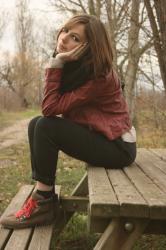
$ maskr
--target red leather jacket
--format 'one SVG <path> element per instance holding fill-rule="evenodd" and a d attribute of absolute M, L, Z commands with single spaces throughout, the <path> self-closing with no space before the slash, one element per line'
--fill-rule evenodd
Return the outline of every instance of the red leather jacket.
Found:
<path fill-rule="evenodd" d="M 89 128 L 100 132 L 104 135 L 111 140 L 115 139 L 119 137 L 124 133 L 130 130 L 131 126 L 131 122 L 129 116 L 128 109 L 125 100 L 123 96 L 118 78 L 115 72 L 111 71 L 108 75 L 97 80 L 90 80 L 85 84 L 72 92 L 68 92 L 62 95 L 61 96 L 58 90 L 60 83 L 62 69 L 52 68 L 47 68 L 45 74 L 45 80 L 46 82 L 44 92 L 44 97 L 42 103 L 42 112 L 44 116 L 55 116 L 61 114 L 66 118 L 76 123 L 89 126 Z"/>

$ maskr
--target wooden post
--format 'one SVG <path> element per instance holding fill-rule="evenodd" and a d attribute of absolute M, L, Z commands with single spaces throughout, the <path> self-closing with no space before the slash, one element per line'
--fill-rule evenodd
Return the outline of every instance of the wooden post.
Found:
<path fill-rule="evenodd" d="M 73 211 L 69 212 L 70 211 L 64 211 L 63 208 L 60 208 L 60 211 L 57 219 L 55 223 L 55 229 L 56 233 L 55 242 L 58 238 L 60 233 L 63 229 L 70 219 L 74 214 L 75 210 L 73 213 Z M 83 196 L 83 197 L 88 194 L 88 186 L 87 173 L 86 173 L 76 187 L 73 191 L 72 194 L 72 196 Z"/>
<path fill-rule="evenodd" d="M 94 249 L 95 250 L 129 250 L 132 248 L 136 241 L 142 234 L 146 227 L 148 223 L 148 220 L 140 219 L 130 219 L 128 220 L 127 218 L 123 219 L 119 218 L 114 218 L 108 226 L 97 243 Z M 129 228 L 128 225 L 132 225 Z"/>

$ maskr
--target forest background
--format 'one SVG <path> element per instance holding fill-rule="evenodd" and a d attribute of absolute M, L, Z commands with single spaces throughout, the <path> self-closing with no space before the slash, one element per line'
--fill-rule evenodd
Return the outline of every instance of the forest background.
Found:
<path fill-rule="evenodd" d="M 114 66 L 118 73 L 122 84 L 124 86 L 124 94 L 129 106 L 130 114 L 137 131 L 138 143 L 138 147 L 162 148 L 166 148 L 166 30 L 166 0 L 67 0 L 43 0 L 39 1 L 33 0 L 11 0 L 9 6 L 4 0 L 0 0 L 0 117 L 0 129 L 2 134 L 5 127 L 15 122 L 24 118 L 29 118 L 40 113 L 40 106 L 43 94 L 44 78 L 44 69 L 55 47 L 56 41 L 56 35 L 60 27 L 66 19 L 74 14 L 81 13 L 86 13 L 98 16 L 105 24 L 109 34 L 112 43 L 114 58 Z M 1 184 L 2 189 L 0 194 L 5 195 L 5 199 L 0 197 L 0 207 L 1 213 L 21 184 L 30 180 L 29 175 L 25 177 L 26 170 L 25 166 L 30 164 L 28 158 L 28 146 L 24 143 L 0 151 L 0 164 L 7 159 L 5 166 L 0 165 L 0 170 L 5 177 Z M 77 163 L 66 156 L 61 155 L 60 163 L 60 177 L 59 182 L 63 184 L 67 182 L 66 193 L 71 189 L 83 172 L 82 167 L 79 172 L 75 166 Z M 142 246 L 135 249 L 166 249 L 166 241 L 162 239 L 150 238 L 143 238 Z M 83 225 L 84 217 L 79 218 L 74 225 Z M 15 173 L 11 172 L 14 179 L 11 183 L 10 168 L 12 172 L 15 164 Z M 70 249 L 88 249 L 87 244 L 85 248 L 78 248 L 78 243 L 75 248 L 70 246 Z M 23 152 L 22 157 L 18 158 L 21 150 Z M 5 185 L 6 181 L 9 181 L 10 185 Z M 156 242 L 160 242 L 160 246 L 156 246 Z M 15 188 L 12 190 L 13 184 Z M 6 187 L 8 191 L 4 191 Z M 63 246 L 63 249 L 68 249 Z"/>

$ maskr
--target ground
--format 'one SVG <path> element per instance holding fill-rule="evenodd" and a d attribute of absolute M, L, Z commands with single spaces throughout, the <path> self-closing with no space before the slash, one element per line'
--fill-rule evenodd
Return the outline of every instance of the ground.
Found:
<path fill-rule="evenodd" d="M 29 122 L 30 119 L 28 118 L 29 119 L 24 119 L 20 121 L 15 122 L 14 124 L 8 127 L 3 129 L 0 134 L 0 150 L 8 147 L 22 142 L 27 140 L 27 126 Z"/>

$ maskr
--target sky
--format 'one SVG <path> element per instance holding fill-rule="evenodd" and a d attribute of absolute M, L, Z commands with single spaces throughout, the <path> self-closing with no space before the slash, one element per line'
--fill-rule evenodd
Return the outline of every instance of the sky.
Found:
<path fill-rule="evenodd" d="M 36 27 L 40 27 L 40 25 L 48 26 L 58 28 L 58 26 L 62 25 L 62 20 L 64 19 L 61 14 L 50 6 L 49 5 L 49 0 L 30 0 L 30 2 L 29 7 L 31 11 L 35 18 Z M 16 9 L 15 4 L 15 0 L 8 0 L 10 1 L 4 0 L 0 0 L 0 9 L 3 10 L 8 13 L 7 24 L 3 37 L 0 41 L 0 51 L 2 52 L 7 51 L 10 53 L 14 53 L 15 49 L 14 34 L 14 21 Z"/>

